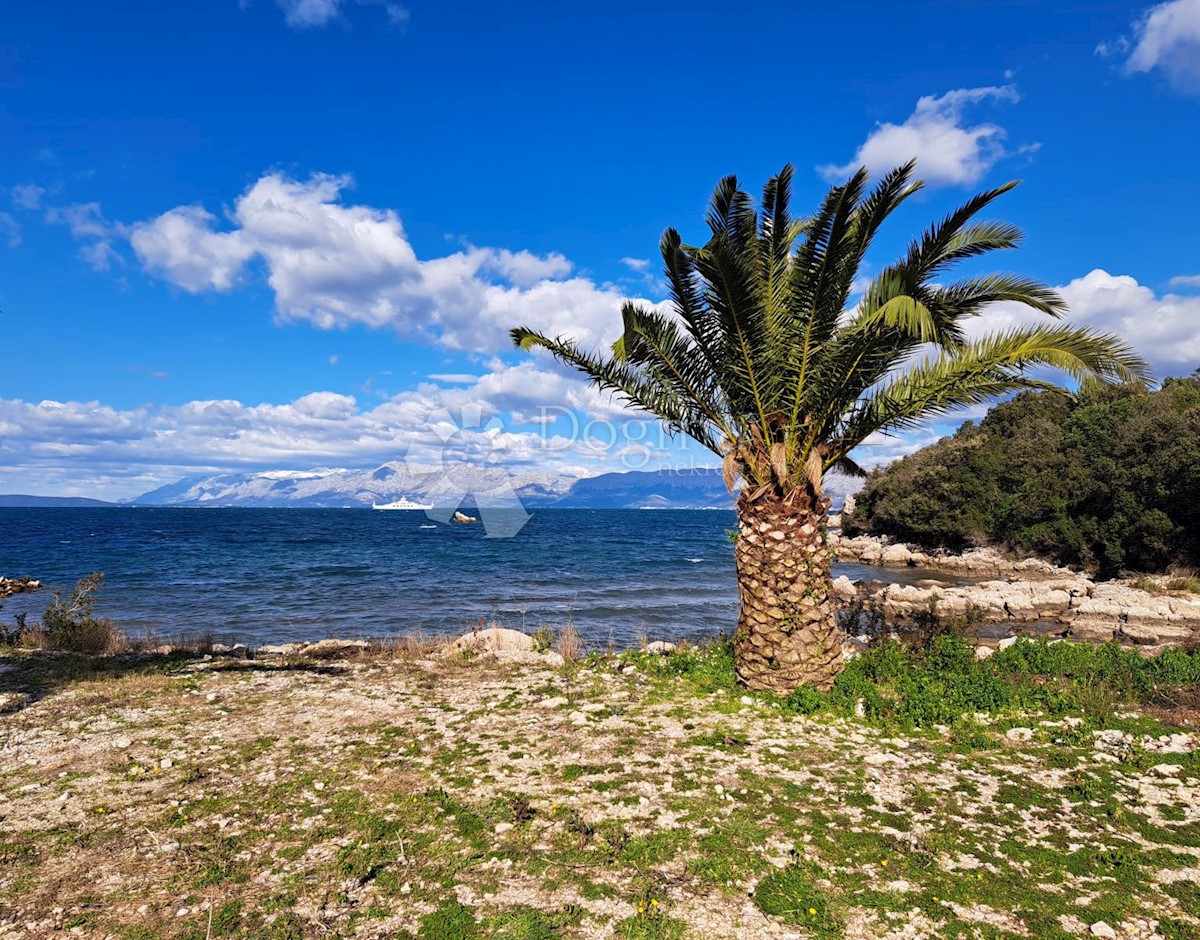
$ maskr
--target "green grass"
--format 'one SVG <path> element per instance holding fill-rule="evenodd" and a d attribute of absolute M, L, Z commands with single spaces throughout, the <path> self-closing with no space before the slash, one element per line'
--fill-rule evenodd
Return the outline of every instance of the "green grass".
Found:
<path fill-rule="evenodd" d="M 850 662 L 827 694 L 805 687 L 781 700 L 764 694 L 758 698 L 794 715 L 834 714 L 850 718 L 860 714 L 870 723 L 903 730 L 943 725 L 953 727 L 953 743 L 964 751 L 990 749 L 999 743 L 990 731 L 973 721 L 973 715 L 1013 716 L 1037 713 L 1051 717 L 1085 715 L 1089 729 L 1120 727 L 1119 713 L 1133 705 L 1171 703 L 1174 693 L 1200 685 L 1200 651 L 1167 650 L 1150 659 L 1114 643 L 1098 646 L 1024 639 L 983 661 L 976 660 L 972 647 L 956 636 L 942 635 L 922 647 L 884 641 Z M 639 657 L 640 665 L 653 674 L 684 679 L 688 696 L 718 691 L 737 692 L 730 644 L 717 644 L 710 648 L 669 657 Z M 692 744 L 729 749 L 738 747 L 738 739 L 718 730 L 694 737 Z"/>

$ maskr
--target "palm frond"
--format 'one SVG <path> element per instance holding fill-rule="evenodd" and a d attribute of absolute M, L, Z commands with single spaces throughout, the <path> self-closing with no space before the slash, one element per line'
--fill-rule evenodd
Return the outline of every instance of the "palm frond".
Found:
<path fill-rule="evenodd" d="M 720 453 L 720 447 L 709 420 L 696 405 L 662 382 L 639 376 L 635 370 L 616 361 L 584 351 L 567 339 L 549 337 L 524 327 L 510 329 L 510 335 L 517 346 L 526 351 L 543 348 L 560 361 L 576 368 L 588 376 L 592 384 L 601 389 L 620 394 L 634 407 L 660 418 L 673 433 L 684 432 L 715 453 Z"/>
<path fill-rule="evenodd" d="M 1062 371 L 1078 381 L 1094 378 L 1110 381 L 1145 382 L 1150 367 L 1119 338 L 1077 327 L 1045 326 L 1004 330 L 916 364 L 849 408 L 831 451 L 835 459 L 848 453 L 871 433 L 909 428 L 923 420 L 964 406 L 977 405 L 1018 390 L 1057 388 L 1052 382 L 1028 375 L 1025 370 L 1039 366 Z"/>

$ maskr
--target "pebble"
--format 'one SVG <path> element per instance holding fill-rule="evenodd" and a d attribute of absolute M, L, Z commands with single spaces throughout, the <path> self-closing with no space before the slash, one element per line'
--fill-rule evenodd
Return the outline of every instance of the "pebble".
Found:
<path fill-rule="evenodd" d="M 1012 741 L 1028 741 L 1032 740 L 1034 733 L 1033 729 L 1025 727 L 1015 727 L 1008 730 L 1005 735 L 1006 739 Z"/>
<path fill-rule="evenodd" d="M 1115 929 L 1102 920 L 1092 924 L 1090 928 L 1091 934 L 1096 937 L 1107 938 L 1116 938 L 1118 935 Z"/>
<path fill-rule="evenodd" d="M 502 822 L 495 826 L 495 832 L 498 834 L 502 834 L 513 829 L 514 825 L 512 823 Z"/>
<path fill-rule="evenodd" d="M 566 705 L 570 702 L 566 697 L 558 696 L 547 698 L 535 703 L 535 707 L 542 708 L 555 708 Z"/>
<path fill-rule="evenodd" d="M 160 769 L 169 769 L 173 767 L 173 763 L 172 759 L 168 758 L 162 758 L 159 762 Z"/>
<path fill-rule="evenodd" d="M 113 745 L 116 749 L 125 750 L 132 746 L 133 742 L 129 737 L 124 736 L 120 736 L 113 741 Z"/>

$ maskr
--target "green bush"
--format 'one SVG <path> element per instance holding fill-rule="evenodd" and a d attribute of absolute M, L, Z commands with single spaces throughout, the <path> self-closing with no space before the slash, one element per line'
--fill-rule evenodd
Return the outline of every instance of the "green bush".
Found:
<path fill-rule="evenodd" d="M 76 584 L 68 598 L 64 600 L 60 591 L 54 591 L 52 600 L 43 615 L 40 632 L 44 645 L 50 648 L 89 654 L 98 654 L 118 651 L 123 644 L 123 636 L 110 619 L 94 617 L 95 596 L 103 586 L 104 575 L 98 571 L 85 577 Z"/>
<path fill-rule="evenodd" d="M 1158 392 L 1088 385 L 1074 398 L 1059 392 L 1024 393 L 993 408 L 979 424 L 967 422 L 953 435 L 871 474 L 855 510 L 843 523 L 848 534 L 880 533 L 927 547 L 957 550 L 986 543 L 1085 567 L 1109 577 L 1124 571 L 1164 571 L 1173 565 L 1200 567 L 1200 472 L 1200 377 L 1166 380 Z M 1174 578 L 1180 590 L 1194 589 L 1187 574 Z"/>

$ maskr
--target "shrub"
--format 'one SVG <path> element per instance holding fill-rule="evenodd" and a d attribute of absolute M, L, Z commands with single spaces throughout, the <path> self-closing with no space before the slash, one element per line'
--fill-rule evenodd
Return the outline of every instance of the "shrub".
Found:
<path fill-rule="evenodd" d="M 79 580 L 65 601 L 60 591 L 54 591 L 52 600 L 43 615 L 40 631 L 48 648 L 91 654 L 100 654 L 120 651 L 124 646 L 124 638 L 111 619 L 94 617 L 95 596 L 103 586 L 104 574 L 97 571 Z"/>
<path fill-rule="evenodd" d="M 1026 393 L 994 407 L 979 424 L 967 422 L 953 435 L 871 474 L 853 515 L 842 522 L 848 533 L 877 532 L 927 547 L 959 550 L 971 545 L 988 543 L 1092 569 L 1107 577 L 1124 571 L 1161 572 L 1173 565 L 1200 567 L 1200 503 L 1193 496 L 1200 488 L 1200 377 L 1166 380 L 1159 391 L 1086 386 L 1073 398 L 1058 392 Z M 1168 590 L 1200 591 L 1200 580 L 1182 570 L 1166 584 Z"/>

